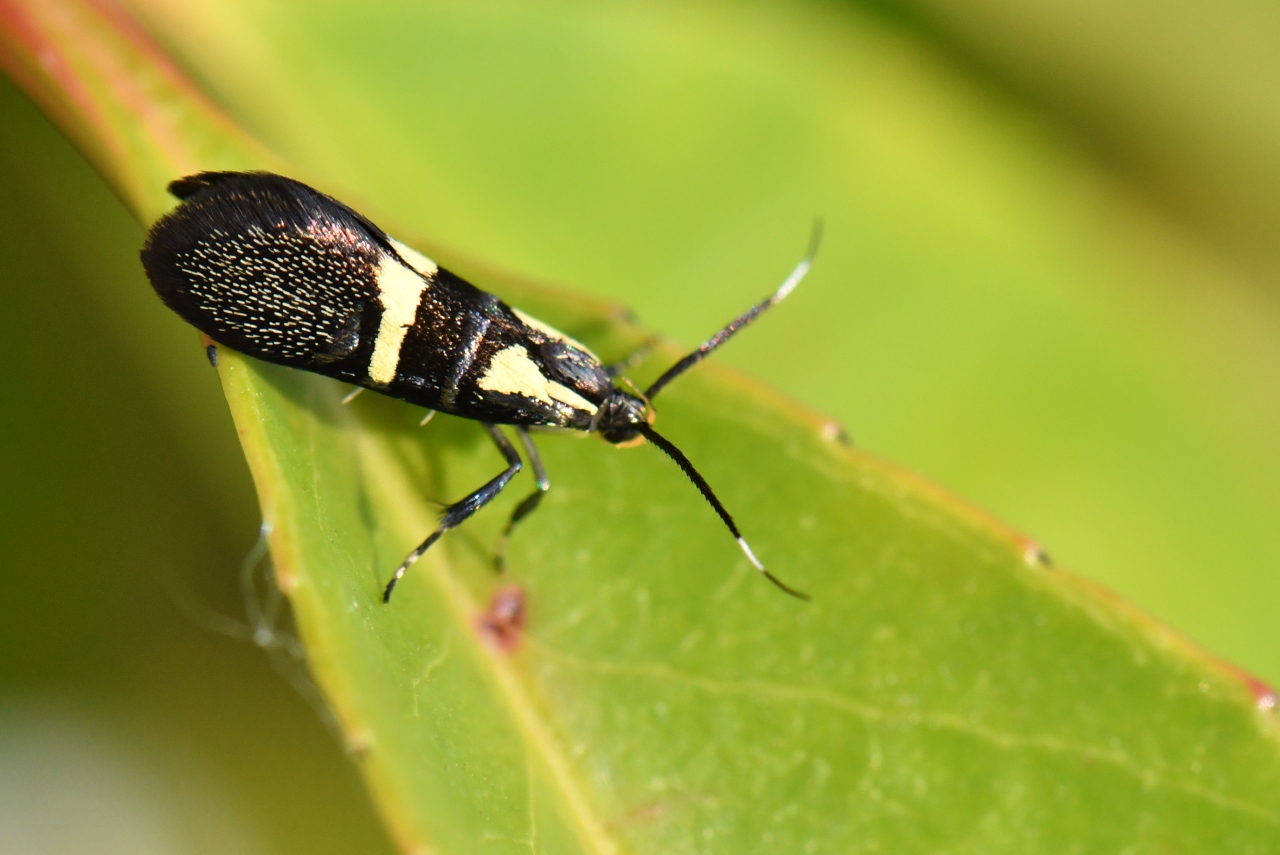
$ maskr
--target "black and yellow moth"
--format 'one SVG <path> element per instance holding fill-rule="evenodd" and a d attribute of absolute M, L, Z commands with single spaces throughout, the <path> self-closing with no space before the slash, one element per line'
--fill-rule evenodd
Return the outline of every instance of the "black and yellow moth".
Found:
<path fill-rule="evenodd" d="M 682 451 L 652 428 L 652 401 L 664 387 L 792 291 L 811 267 L 821 230 L 816 228 L 810 250 L 782 285 L 664 373 L 640 395 L 616 385 L 616 374 L 584 345 L 482 291 L 386 233 L 348 206 L 299 182 L 266 172 L 204 172 L 171 182 L 168 190 L 182 202 L 152 226 L 140 255 L 148 278 L 163 302 L 215 342 L 261 360 L 318 373 L 423 407 L 482 423 L 506 461 L 505 471 L 445 510 L 438 528 L 398 566 L 382 594 L 385 603 L 403 574 L 445 531 L 457 526 L 499 494 L 522 467 L 522 458 L 498 425 L 512 426 L 535 472 L 536 489 L 518 505 L 506 527 L 498 554 L 514 526 L 534 509 L 550 484 L 527 428 L 545 425 L 593 433 L 616 445 L 651 441 L 680 467 L 715 510 L 752 564 L 784 592 L 807 599 L 768 572 L 753 553 L 730 514 Z"/>

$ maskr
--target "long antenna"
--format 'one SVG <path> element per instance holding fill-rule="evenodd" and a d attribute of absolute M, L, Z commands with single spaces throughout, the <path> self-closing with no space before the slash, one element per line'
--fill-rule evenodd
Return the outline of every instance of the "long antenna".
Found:
<path fill-rule="evenodd" d="M 823 220 L 815 220 L 807 253 L 777 290 L 762 302 L 753 306 L 743 314 L 718 332 L 694 351 L 676 363 L 655 381 L 644 393 L 645 399 L 652 400 L 667 384 L 702 360 L 767 309 L 775 305 L 788 296 L 807 274 L 812 265 L 820 244 L 823 230 Z"/>
<path fill-rule="evenodd" d="M 811 599 L 809 595 L 788 586 L 767 570 L 757 558 L 739 531 L 732 517 L 720 502 L 705 479 L 700 475 L 689 460 L 676 446 L 656 432 L 649 424 L 642 423 L 634 425 L 637 430 L 675 462 L 698 489 L 720 517 L 736 540 L 740 548 L 755 568 L 783 592 L 807 602 Z"/>

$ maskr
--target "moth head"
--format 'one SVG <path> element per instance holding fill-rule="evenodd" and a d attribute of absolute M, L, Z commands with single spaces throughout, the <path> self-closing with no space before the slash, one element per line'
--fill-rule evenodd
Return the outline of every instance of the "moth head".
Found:
<path fill-rule="evenodd" d="M 628 446 L 637 445 L 644 441 L 640 426 L 650 424 L 653 419 L 653 411 L 642 398 L 622 390 L 616 388 L 601 406 L 596 415 L 594 428 L 606 441 L 619 446 Z"/>

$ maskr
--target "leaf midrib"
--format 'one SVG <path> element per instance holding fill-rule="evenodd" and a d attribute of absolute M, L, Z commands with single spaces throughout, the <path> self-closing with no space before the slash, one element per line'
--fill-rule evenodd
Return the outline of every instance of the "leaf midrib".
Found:
<path fill-rule="evenodd" d="M 563 802 L 585 852 L 601 855 L 617 855 L 621 848 L 606 832 L 558 741 L 554 737 L 548 724 L 538 717 L 535 706 L 507 655 L 476 642 L 480 662 L 486 666 L 486 673 L 524 741 L 526 752 L 538 758 Z M 358 448 L 368 479 L 378 484 L 391 501 L 390 524 L 402 534 L 406 543 L 438 524 L 418 491 L 413 488 L 393 452 L 369 425 L 362 424 L 358 415 L 347 409 L 341 417 L 358 438 Z M 447 606 L 461 637 L 476 639 L 470 620 L 482 610 L 454 571 L 446 550 L 440 550 L 423 577 L 429 579 Z"/>

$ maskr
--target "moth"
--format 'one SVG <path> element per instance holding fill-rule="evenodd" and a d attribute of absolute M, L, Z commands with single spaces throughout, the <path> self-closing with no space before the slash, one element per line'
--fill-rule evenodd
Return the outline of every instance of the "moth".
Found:
<path fill-rule="evenodd" d="M 821 233 L 817 224 L 808 253 L 781 286 L 668 369 L 642 393 L 620 380 L 618 367 L 606 367 L 588 347 L 472 285 L 391 236 L 350 207 L 295 180 L 267 172 L 204 172 L 172 181 L 168 190 L 182 202 L 152 226 L 141 251 L 142 264 L 154 289 L 166 305 L 215 342 L 261 360 L 321 374 L 425 408 L 480 422 L 507 463 L 500 474 L 444 510 L 438 526 L 397 568 L 382 592 L 385 603 L 408 568 L 448 530 L 456 527 L 495 498 L 523 467 L 519 452 L 499 426 L 510 426 L 531 462 L 536 488 L 515 509 L 499 541 L 497 561 L 514 527 L 537 507 L 550 484 L 528 428 L 550 426 L 596 434 L 615 446 L 651 442 L 679 466 L 718 515 L 752 565 L 784 592 L 807 600 L 764 568 L 719 499 L 681 450 L 652 428 L 654 399 L 669 384 L 790 293 L 811 268 Z"/>

